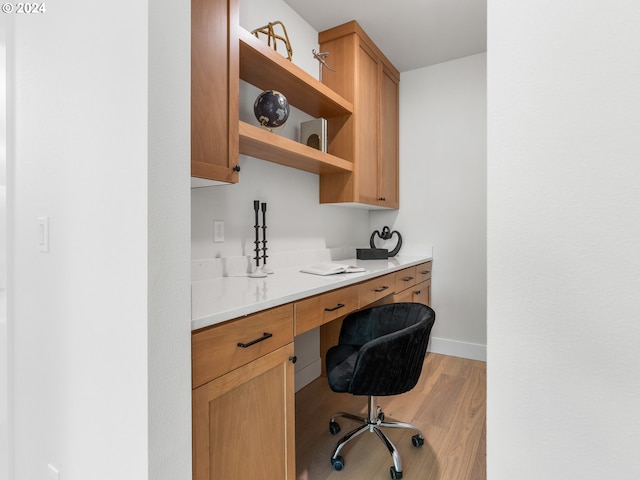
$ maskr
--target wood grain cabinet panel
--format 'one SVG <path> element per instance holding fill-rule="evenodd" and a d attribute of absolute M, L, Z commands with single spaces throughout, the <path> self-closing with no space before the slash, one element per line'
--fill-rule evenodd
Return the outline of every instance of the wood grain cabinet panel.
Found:
<path fill-rule="evenodd" d="M 356 285 L 342 288 L 308 298 L 295 303 L 295 335 L 298 335 L 326 323 L 330 322 L 351 312 L 358 308 L 358 287 Z"/>
<path fill-rule="evenodd" d="M 196 185 L 206 185 L 208 180 L 236 183 L 239 179 L 236 169 L 239 153 L 239 139 L 238 135 L 239 119 L 238 97 L 239 93 L 238 26 L 238 7 L 237 0 L 192 0 L 191 7 L 191 176 L 202 180 Z"/>
<path fill-rule="evenodd" d="M 193 439 L 193 480 L 208 480 L 275 479 L 292 480 L 296 479 L 295 464 L 295 418 L 294 367 L 290 359 L 294 355 L 293 342 L 269 353 L 257 360 L 242 366 L 195 389 L 192 393 Z"/>
<path fill-rule="evenodd" d="M 293 307 L 291 303 L 285 305 L 196 331 L 192 335 L 192 387 L 197 387 L 238 367 L 251 362 L 272 351 L 293 341 Z"/>
<path fill-rule="evenodd" d="M 329 52 L 328 61 L 337 71 L 323 70 L 322 82 L 354 104 L 352 117 L 334 117 L 328 119 L 329 153 L 353 162 L 354 172 L 320 175 L 320 203 L 339 203 L 354 202 L 378 207 L 399 208 L 398 164 L 399 126 L 399 72 L 384 55 L 356 22 L 353 21 L 319 33 L 320 50 Z"/>
<path fill-rule="evenodd" d="M 395 277 L 395 292 L 399 293 L 413 286 L 417 283 L 417 278 L 416 267 L 414 266 L 396 272 Z"/>
<path fill-rule="evenodd" d="M 385 275 L 360 283 L 358 289 L 359 308 L 362 309 L 393 293 L 395 289 L 395 273 Z"/>

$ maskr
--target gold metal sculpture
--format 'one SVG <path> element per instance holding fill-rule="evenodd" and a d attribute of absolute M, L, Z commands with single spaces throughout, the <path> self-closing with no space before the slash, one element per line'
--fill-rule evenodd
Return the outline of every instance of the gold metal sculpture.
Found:
<path fill-rule="evenodd" d="M 292 61 L 292 50 L 286 29 L 284 25 L 281 21 L 273 21 L 275 22 L 270 22 L 266 25 L 252 30 L 252 34 L 259 38 L 259 34 L 267 35 L 267 45 L 270 47 L 273 41 L 273 50 L 277 52 L 277 40 L 284 42 L 287 52 L 287 56 L 288 60 Z M 282 28 L 283 34 L 279 35 L 275 33 L 274 28 L 275 25 L 280 25 Z"/>

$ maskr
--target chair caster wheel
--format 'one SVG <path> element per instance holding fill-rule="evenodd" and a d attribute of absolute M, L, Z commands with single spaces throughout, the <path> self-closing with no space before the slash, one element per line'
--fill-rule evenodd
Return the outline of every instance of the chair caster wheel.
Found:
<path fill-rule="evenodd" d="M 336 471 L 339 471 L 343 469 L 344 465 L 344 460 L 342 456 L 338 456 L 335 458 L 331 458 L 331 463 L 333 467 Z"/>
<path fill-rule="evenodd" d="M 412 443 L 414 447 L 419 447 L 423 445 L 424 443 L 424 439 L 422 436 L 418 435 L 414 435 L 412 438 Z"/>
<path fill-rule="evenodd" d="M 403 478 L 403 476 L 402 471 L 398 472 L 395 468 L 395 466 L 391 466 L 393 467 L 390 467 L 390 475 L 392 480 L 398 480 Z"/>
<path fill-rule="evenodd" d="M 341 429 L 338 423 L 333 421 L 331 421 L 329 425 L 329 433 L 330 431 L 331 435 L 335 435 L 340 432 Z"/>

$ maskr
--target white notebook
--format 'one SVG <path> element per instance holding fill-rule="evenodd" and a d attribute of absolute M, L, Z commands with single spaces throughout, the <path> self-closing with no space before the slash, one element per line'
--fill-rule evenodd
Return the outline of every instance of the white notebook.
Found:
<path fill-rule="evenodd" d="M 301 272 L 319 275 L 329 275 L 343 273 L 350 273 L 363 272 L 366 270 L 362 267 L 352 266 L 351 265 L 341 264 L 330 262 L 321 263 L 312 265 L 304 268 L 300 270 Z"/>

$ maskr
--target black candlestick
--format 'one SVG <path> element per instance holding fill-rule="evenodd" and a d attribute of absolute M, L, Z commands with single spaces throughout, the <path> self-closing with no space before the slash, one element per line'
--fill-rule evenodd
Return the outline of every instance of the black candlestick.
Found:
<path fill-rule="evenodd" d="M 268 259 L 267 250 L 267 246 L 266 231 L 267 227 L 266 222 L 266 214 L 267 206 L 266 202 L 261 204 L 262 216 L 262 224 L 263 236 L 262 245 L 263 243 L 262 249 L 263 253 L 262 255 L 263 263 L 262 272 L 269 274 L 274 273 L 267 265 L 267 257 Z"/>
<path fill-rule="evenodd" d="M 263 261 L 263 265 L 266 265 L 267 254 L 266 253 L 267 249 L 266 244 L 267 244 L 266 235 L 266 212 L 267 206 L 266 202 L 261 204 L 262 216 L 262 250 L 263 252 L 262 257 Z"/>
<path fill-rule="evenodd" d="M 267 275 L 259 270 L 260 262 L 260 250 L 259 243 L 260 245 L 259 236 L 259 214 L 260 204 L 259 200 L 254 200 L 253 204 L 254 208 L 255 221 L 254 226 L 255 233 L 254 250 L 255 254 L 254 259 L 256 263 L 256 269 L 248 276 L 255 277 L 263 277 Z"/>

